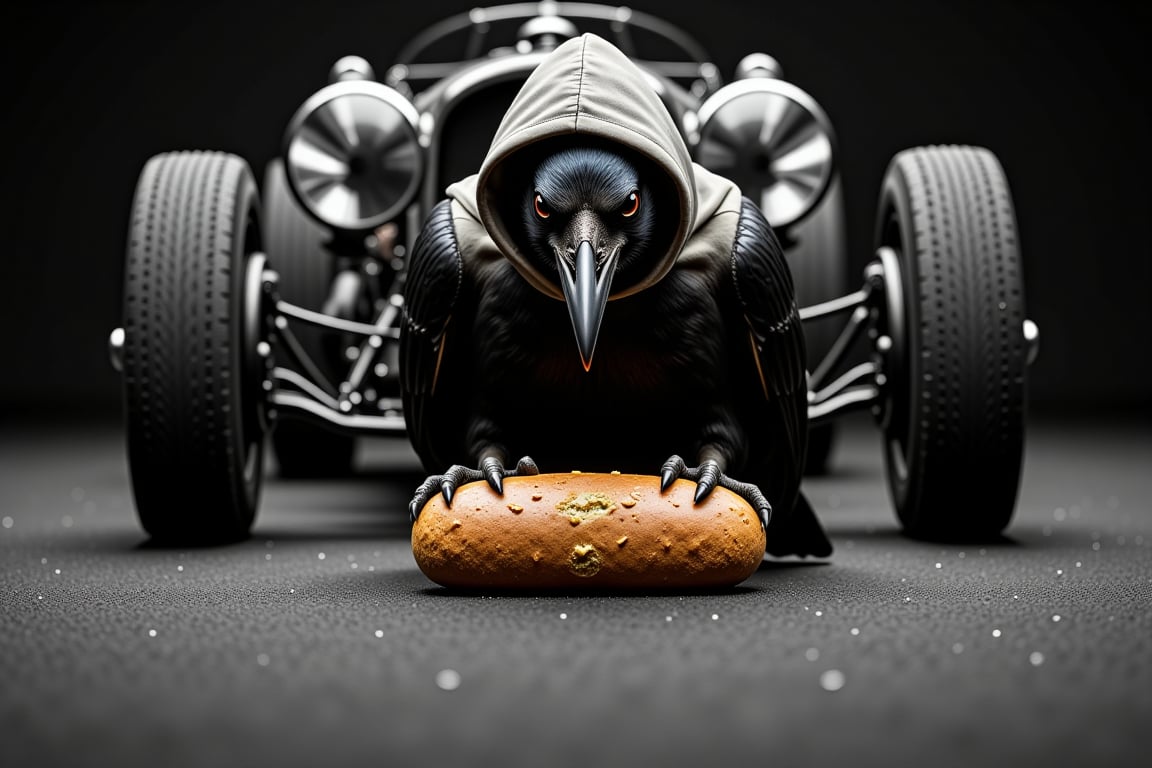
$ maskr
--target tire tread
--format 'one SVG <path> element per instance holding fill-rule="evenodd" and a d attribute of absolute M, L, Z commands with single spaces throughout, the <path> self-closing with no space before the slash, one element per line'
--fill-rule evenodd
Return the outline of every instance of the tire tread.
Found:
<path fill-rule="evenodd" d="M 1025 351 L 1022 330 L 1024 313 L 1015 218 L 1005 176 L 995 156 L 986 149 L 966 146 L 928 146 L 904 151 L 895 157 L 889 171 L 901 179 L 893 188 L 906 190 L 912 221 L 911 243 L 903 243 L 914 276 L 911 299 L 919 307 L 916 333 L 919 339 L 908 354 L 919 352 L 919 359 L 909 361 L 911 374 L 917 378 L 910 425 L 907 487 L 896 498 L 897 511 L 908 531 L 937 538 L 982 537 L 999 533 L 1010 521 L 1015 505 L 1022 459 Z"/>
<path fill-rule="evenodd" d="M 221 153 L 175 151 L 150 158 L 142 172 L 133 206 L 127 261 L 124 317 L 125 341 L 124 387 L 129 461 L 136 507 L 144 529 L 157 540 L 187 542 L 238 537 L 246 533 L 254 517 L 259 482 L 245 476 L 245 448 L 235 401 L 239 394 L 233 372 L 238 319 L 234 291 L 242 261 L 236 255 L 238 216 L 246 213 L 238 194 L 256 194 L 247 166 L 240 158 Z"/>

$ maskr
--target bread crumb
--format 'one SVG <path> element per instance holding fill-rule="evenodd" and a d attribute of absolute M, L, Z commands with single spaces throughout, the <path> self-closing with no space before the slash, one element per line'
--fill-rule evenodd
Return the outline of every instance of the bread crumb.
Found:
<path fill-rule="evenodd" d="M 540 501 L 543 497 L 544 496 L 540 493 L 534 493 L 531 497 L 533 501 Z"/>
<path fill-rule="evenodd" d="M 636 505 L 636 499 L 629 497 L 621 500 L 621 504 L 626 508 L 630 508 Z"/>
<path fill-rule="evenodd" d="M 610 474 L 615 475 L 619 475 L 621 474 L 619 470 L 612 470 L 610 473 Z"/>
<path fill-rule="evenodd" d="M 637 489 L 630 493 L 630 496 L 637 500 L 640 500 L 642 496 L 639 492 L 638 487 Z"/>
<path fill-rule="evenodd" d="M 454 529 L 458 528 L 462 526 L 462 522 L 458 519 L 453 519 L 451 525 L 451 529 Z"/>
<path fill-rule="evenodd" d="M 606 494 L 598 492 L 585 492 L 577 494 L 573 493 L 556 505 L 556 509 L 568 518 L 575 525 L 581 521 L 601 517 L 611 512 L 616 507 L 616 502 Z"/>
<path fill-rule="evenodd" d="M 523 511 L 524 508 L 520 505 L 515 503 L 509 503 L 507 506 L 510 511 L 517 514 Z"/>
<path fill-rule="evenodd" d="M 578 470 L 573 470 L 572 469 L 571 474 L 582 474 L 582 471 Z"/>
<path fill-rule="evenodd" d="M 619 538 L 616 542 L 618 546 L 623 547 L 626 543 L 628 541 L 628 537 L 626 535 Z"/>
<path fill-rule="evenodd" d="M 541 561 L 542 557 L 540 551 L 534 551 L 532 555 L 532 560 L 537 563 Z"/>
<path fill-rule="evenodd" d="M 574 574 L 581 577 L 590 577 L 596 574 L 601 568 L 601 558 L 594 546 L 590 544 L 578 544 L 573 547 L 572 554 L 569 559 L 569 570 Z"/>

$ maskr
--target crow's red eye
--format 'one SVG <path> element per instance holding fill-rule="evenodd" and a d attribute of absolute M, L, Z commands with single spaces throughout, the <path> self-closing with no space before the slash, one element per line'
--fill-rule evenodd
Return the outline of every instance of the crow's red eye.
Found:
<path fill-rule="evenodd" d="M 621 211 L 622 215 L 625 217 L 631 217 L 637 212 L 640 206 L 640 195 L 636 192 L 632 192 L 628 197 L 626 202 Z"/>
<path fill-rule="evenodd" d="M 534 210 L 538 217 L 542 219 L 548 219 L 551 213 L 541 195 L 537 193 L 534 199 Z"/>

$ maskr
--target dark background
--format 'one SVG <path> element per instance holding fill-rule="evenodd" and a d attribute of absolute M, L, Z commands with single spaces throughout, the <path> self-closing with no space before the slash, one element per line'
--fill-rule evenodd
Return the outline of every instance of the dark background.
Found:
<path fill-rule="evenodd" d="M 884 168 L 894 152 L 912 145 L 955 142 L 985 145 L 997 153 L 1009 174 L 1020 224 L 1029 314 L 1042 327 L 1042 355 L 1032 371 L 1031 402 L 1036 412 L 1149 411 L 1152 395 L 1147 336 L 1152 310 L 1145 294 L 1152 275 L 1149 242 L 1149 10 L 1128 3 L 960 2 L 909 0 L 746 3 L 724 0 L 690 2 L 632 2 L 690 31 L 709 49 L 726 80 L 742 54 L 763 49 L 780 59 L 787 77 L 819 99 L 838 129 L 854 270 L 869 258 L 873 210 Z M 0 382 L 0 414 L 79 410 L 110 415 L 119 412 L 119 381 L 106 362 L 107 332 L 118 323 L 124 241 L 135 178 L 149 155 L 166 150 L 200 148 L 232 151 L 248 158 L 259 178 L 292 111 L 325 80 L 328 68 L 341 54 L 360 53 L 382 73 L 412 31 L 471 5 L 443 0 L 411 2 L 195 2 L 8 3 L 2 13 L 3 241 L 0 317 L 4 360 Z"/>

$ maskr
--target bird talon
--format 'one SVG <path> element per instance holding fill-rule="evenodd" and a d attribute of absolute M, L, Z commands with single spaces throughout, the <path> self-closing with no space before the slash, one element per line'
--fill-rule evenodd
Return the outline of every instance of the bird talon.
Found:
<path fill-rule="evenodd" d="M 663 465 L 661 471 L 661 478 L 660 489 L 661 493 L 665 492 L 670 487 L 674 480 L 685 475 L 687 470 L 683 459 L 677 455 L 673 455 Z"/>
<path fill-rule="evenodd" d="M 506 471 L 499 459 L 492 457 L 488 457 L 482 460 L 480 470 L 485 477 L 490 487 L 499 495 L 503 495 L 503 481 Z"/>
<path fill-rule="evenodd" d="M 771 505 L 758 509 L 759 517 L 764 531 L 767 531 L 772 515 L 772 510 Z"/>
<path fill-rule="evenodd" d="M 694 503 L 698 504 L 708 496 L 715 488 L 724 476 L 720 473 L 718 465 L 713 461 L 705 461 L 701 466 L 697 468 L 697 488 L 694 497 Z"/>
<path fill-rule="evenodd" d="M 417 488 L 409 505 L 410 518 L 413 523 L 417 520 L 424 506 L 438 493 L 442 495 L 446 505 L 450 508 L 457 489 L 462 485 L 484 479 L 497 494 L 503 495 L 503 480 L 507 477 L 517 475 L 532 475 L 539 474 L 539 469 L 530 457 L 522 457 L 513 471 L 505 469 L 502 462 L 496 457 L 487 457 L 481 461 L 479 469 L 474 469 L 461 465 L 453 465 L 441 475 L 431 475 Z"/>
<path fill-rule="evenodd" d="M 686 467 L 681 457 L 673 455 L 662 465 L 660 488 L 661 493 L 667 490 L 675 479 L 680 478 L 695 482 L 694 504 L 699 504 L 705 499 L 718 487 L 722 487 L 740 496 L 757 512 L 762 524 L 766 529 L 772 513 L 771 504 L 756 485 L 735 480 L 722 473 L 717 462 L 710 459 L 703 461 L 698 467 Z"/>
<path fill-rule="evenodd" d="M 505 471 L 505 475 L 529 476 L 539 474 L 539 469 L 532 457 L 524 456 L 518 462 L 515 470 Z"/>

